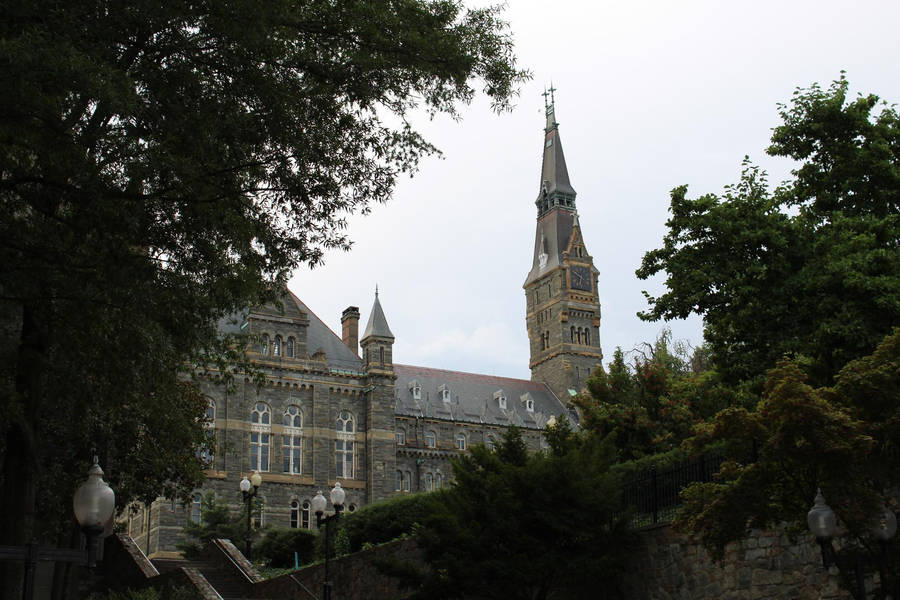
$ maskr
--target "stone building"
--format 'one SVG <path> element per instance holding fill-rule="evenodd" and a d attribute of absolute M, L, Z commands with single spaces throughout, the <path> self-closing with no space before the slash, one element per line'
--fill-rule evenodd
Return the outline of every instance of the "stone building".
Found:
<path fill-rule="evenodd" d="M 360 310 L 351 306 L 342 313 L 340 338 L 295 295 L 286 291 L 278 305 L 253 308 L 222 327 L 246 333 L 254 343 L 248 352 L 266 381 L 263 385 L 249 378 L 228 388 L 213 378 L 202 382 L 216 448 L 208 459 L 207 482 L 186 506 L 163 498 L 133 513 L 127 520 L 128 533 L 149 557 L 172 556 L 186 522 L 200 519 L 201 497 L 210 491 L 237 510 L 241 508 L 240 480 L 258 470 L 264 479 L 258 493 L 262 508 L 257 525 L 306 528 L 316 526 L 309 505 L 317 490 L 329 490 L 338 480 L 347 491 L 347 511 L 394 495 L 433 490 L 448 484 L 452 474 L 451 459 L 475 444 L 493 445 L 511 424 L 521 427 L 526 444 L 535 451 L 543 446 L 542 433 L 550 418 L 564 414 L 574 421 L 577 417 L 567 400 L 600 362 L 597 272 L 584 245 L 575 209 L 575 194 L 568 177 L 552 103 L 548 105 L 533 265 L 525 283 L 528 334 L 531 348 L 532 381 L 396 364 L 393 355 L 394 337 L 377 293 L 364 330 L 359 338 Z"/>

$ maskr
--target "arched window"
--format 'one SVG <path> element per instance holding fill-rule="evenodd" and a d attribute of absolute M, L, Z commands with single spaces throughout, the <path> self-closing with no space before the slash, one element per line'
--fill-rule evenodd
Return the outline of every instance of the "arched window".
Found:
<path fill-rule="evenodd" d="M 200 524 L 202 517 L 202 495 L 199 493 L 195 493 L 192 497 L 191 508 L 190 521 L 195 524 Z"/>
<path fill-rule="evenodd" d="M 285 356 L 289 358 L 294 358 L 294 351 L 295 341 L 294 337 L 288 337 L 285 348 Z"/>
<path fill-rule="evenodd" d="M 410 491 L 410 487 L 411 483 L 412 475 L 410 471 L 406 471 L 405 473 L 405 477 L 403 483 L 403 491 L 408 492 Z"/>
<path fill-rule="evenodd" d="M 285 430 L 282 436 L 282 447 L 283 473 L 298 474 L 302 473 L 302 414 L 296 405 L 289 405 L 283 416 L 283 423 Z"/>
<path fill-rule="evenodd" d="M 433 491 L 434 485 L 433 477 L 432 473 L 426 473 L 425 478 L 425 491 Z"/>
<path fill-rule="evenodd" d="M 400 491 L 402 491 L 403 481 L 403 473 L 401 470 L 397 470 L 396 473 L 396 477 L 395 490 L 399 492 Z"/>
<path fill-rule="evenodd" d="M 299 524 L 300 510 L 300 506 L 298 500 L 292 500 L 290 504 L 290 528 L 298 528 Z"/>
<path fill-rule="evenodd" d="M 301 527 L 305 529 L 310 529 L 310 503 L 308 500 L 304 500 L 302 504 L 301 519 Z"/>
<path fill-rule="evenodd" d="M 443 485 L 443 478 L 442 474 L 439 472 L 435 474 L 435 489 L 440 489 Z"/>
<path fill-rule="evenodd" d="M 429 431 L 425 433 L 425 446 L 429 448 L 436 448 L 436 435 L 434 431 Z"/>
<path fill-rule="evenodd" d="M 584 334 L 584 344 L 586 345 L 590 345 L 590 338 L 589 329 L 585 327 Z"/>
<path fill-rule="evenodd" d="M 576 331 L 576 339 L 578 344 L 582 344 L 582 328 L 578 327 Z"/>
<path fill-rule="evenodd" d="M 570 340 L 573 344 L 575 341 L 575 328 L 573 325 L 570 329 Z"/>
<path fill-rule="evenodd" d="M 280 335 L 276 335 L 274 339 L 273 350 L 273 356 L 281 356 L 282 346 L 282 338 Z"/>
<path fill-rule="evenodd" d="M 269 337 L 267 334 L 263 334 L 261 341 L 261 345 L 260 352 L 263 356 L 267 356 L 269 352 Z"/>
<path fill-rule="evenodd" d="M 461 451 L 466 451 L 467 441 L 465 434 L 461 433 L 457 433 L 455 440 L 456 445 L 457 449 Z"/>
<path fill-rule="evenodd" d="M 349 411 L 341 411 L 336 421 L 336 429 L 338 438 L 335 443 L 336 445 L 336 473 L 338 478 L 350 479 L 354 477 L 354 447 L 353 434 L 355 429 L 353 417 Z"/>
<path fill-rule="evenodd" d="M 250 469 L 263 472 L 267 472 L 269 468 L 270 444 L 270 436 L 271 412 L 268 405 L 261 402 L 257 402 L 251 414 L 250 451 Z"/>

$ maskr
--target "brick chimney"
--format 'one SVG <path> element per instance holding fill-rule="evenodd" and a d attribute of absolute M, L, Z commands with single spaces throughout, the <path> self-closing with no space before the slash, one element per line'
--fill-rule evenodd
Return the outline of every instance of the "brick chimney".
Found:
<path fill-rule="evenodd" d="M 358 328 L 360 315 L 358 307 L 350 306 L 343 311 L 341 319 L 342 327 L 342 341 L 354 354 L 359 355 L 358 334 Z"/>

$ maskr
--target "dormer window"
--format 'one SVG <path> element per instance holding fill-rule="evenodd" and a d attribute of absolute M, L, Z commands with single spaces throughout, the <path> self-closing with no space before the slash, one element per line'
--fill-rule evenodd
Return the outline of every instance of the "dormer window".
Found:
<path fill-rule="evenodd" d="M 533 399 L 529 393 L 521 395 L 520 399 L 525 407 L 526 411 L 530 412 L 534 412 L 534 403 Z"/>
<path fill-rule="evenodd" d="M 413 399 L 417 400 L 421 400 L 421 386 L 417 380 L 413 380 L 409 382 L 409 389 L 412 393 Z"/>
<path fill-rule="evenodd" d="M 451 401 L 451 396 L 449 388 L 445 383 L 439 387 L 439 393 L 440 397 L 443 402 L 448 403 Z"/>
<path fill-rule="evenodd" d="M 507 409 L 507 399 L 502 389 L 494 392 L 493 397 L 498 403 L 499 408 L 503 409 Z"/>

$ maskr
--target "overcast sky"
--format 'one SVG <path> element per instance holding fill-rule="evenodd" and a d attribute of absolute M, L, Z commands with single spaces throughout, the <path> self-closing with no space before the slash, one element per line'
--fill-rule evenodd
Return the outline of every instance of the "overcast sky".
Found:
<path fill-rule="evenodd" d="M 444 152 L 444 159 L 426 159 L 413 180 L 402 180 L 389 204 L 375 206 L 370 215 L 350 218 L 349 233 L 356 243 L 350 253 L 330 252 L 323 267 L 297 270 L 289 285 L 325 323 L 340 334 L 340 314 L 348 305 L 360 306 L 362 331 L 371 309 L 376 285 L 395 340 L 394 361 L 401 363 L 530 379 L 523 282 L 531 266 L 544 127 L 542 90 L 552 81 L 556 89 L 556 115 L 586 244 L 600 273 L 601 341 L 606 363 L 617 345 L 626 350 L 656 337 L 665 323 L 644 323 L 635 314 L 646 307 L 641 291 L 660 294 L 663 281 L 640 281 L 633 275 L 645 252 L 659 246 L 664 235 L 670 189 L 687 183 L 690 197 L 716 191 L 738 180 L 744 155 L 768 170 L 772 184 L 789 177 L 791 163 L 765 155 L 772 128 L 779 123 L 776 104 L 789 101 L 795 88 L 819 82 L 824 88 L 845 69 L 853 92 L 875 93 L 891 102 L 900 102 L 900 2 L 770 1 L 742 2 L 659 1 L 597 2 L 512 0 L 507 10 L 520 64 L 534 73 L 510 114 L 494 115 L 483 97 L 464 109 L 461 123 L 444 118 L 419 123 L 427 138 Z M 702 322 L 696 318 L 669 324 L 675 337 L 697 345 L 702 342 Z"/>

